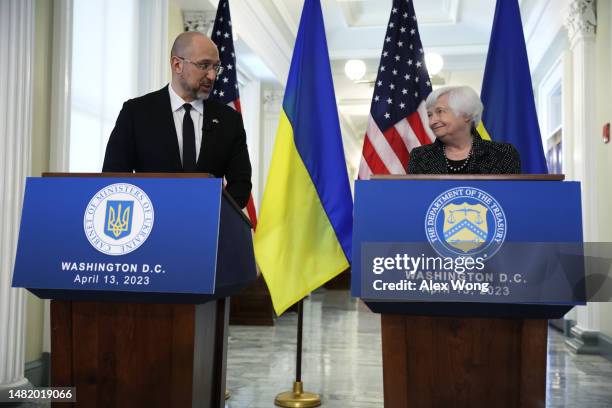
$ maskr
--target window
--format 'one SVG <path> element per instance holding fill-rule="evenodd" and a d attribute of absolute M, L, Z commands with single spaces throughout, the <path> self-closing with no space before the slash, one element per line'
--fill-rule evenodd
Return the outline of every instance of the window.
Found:
<path fill-rule="evenodd" d="M 73 14 L 73 33 L 71 93 L 70 154 L 70 172 L 97 172 L 101 171 L 106 143 L 123 102 L 136 94 L 135 74 L 135 32 L 134 28 L 135 0 L 75 0 Z"/>
<path fill-rule="evenodd" d="M 546 140 L 545 151 L 549 173 L 560 174 L 563 172 L 562 167 L 562 98 L 561 85 L 559 82 L 548 96 L 548 113 L 547 128 L 548 132 Z"/>
<path fill-rule="evenodd" d="M 562 151 L 563 147 L 563 136 L 562 121 L 563 117 L 562 102 L 562 67 L 560 59 L 554 64 L 552 68 L 542 81 L 539 90 L 539 115 L 541 135 L 549 173 L 556 174 L 561 174 L 563 171 Z"/>
<path fill-rule="evenodd" d="M 69 83 L 71 88 L 70 109 L 70 142 L 69 171 L 74 172 L 100 172 L 107 142 L 123 103 L 127 100 L 160 88 L 164 85 L 168 69 L 167 42 L 167 0 L 74 0 L 73 5 L 71 76 Z"/>

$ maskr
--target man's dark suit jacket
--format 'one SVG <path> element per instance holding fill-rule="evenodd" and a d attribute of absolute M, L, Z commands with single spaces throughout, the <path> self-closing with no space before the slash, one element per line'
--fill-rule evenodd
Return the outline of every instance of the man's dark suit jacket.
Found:
<path fill-rule="evenodd" d="M 183 172 L 174 120 L 167 86 L 162 89 L 125 102 L 118 118 L 107 145 L 102 172 Z M 227 181 L 227 191 L 242 208 L 246 206 L 251 192 L 251 166 L 247 149 L 246 138 L 241 115 L 229 107 L 218 102 L 205 100 L 201 149 L 197 163 L 197 171 L 210 173 L 218 177 L 225 177 Z"/>
<path fill-rule="evenodd" d="M 511 144 L 483 140 L 474 130 L 472 133 L 473 138 L 472 157 L 461 174 L 521 174 L 521 167 L 519 153 Z M 417 147 L 410 152 L 410 158 L 408 168 L 408 174 L 449 174 L 446 161 L 444 156 L 443 143 L 436 139 L 434 143 Z"/>

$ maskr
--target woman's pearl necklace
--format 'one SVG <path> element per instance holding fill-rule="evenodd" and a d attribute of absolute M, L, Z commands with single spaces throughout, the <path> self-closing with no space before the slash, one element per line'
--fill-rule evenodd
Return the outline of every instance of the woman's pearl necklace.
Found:
<path fill-rule="evenodd" d="M 447 168 L 452 172 L 459 172 L 465 168 L 469 162 L 472 156 L 473 148 L 473 144 L 471 147 L 467 157 L 464 162 L 464 163 L 457 167 L 452 166 L 446 154 L 445 147 L 445 145 L 443 145 L 443 152 Z"/>

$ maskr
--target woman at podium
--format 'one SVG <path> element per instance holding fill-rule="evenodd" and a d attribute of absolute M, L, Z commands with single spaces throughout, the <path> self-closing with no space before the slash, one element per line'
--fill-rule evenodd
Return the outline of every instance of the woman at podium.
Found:
<path fill-rule="evenodd" d="M 436 137 L 435 143 L 414 148 L 411 152 L 408 167 L 408 174 L 519 174 L 521 167 L 519 153 L 511 144 L 495 142 L 482 139 L 475 129 L 481 119 L 483 106 L 477 94 L 472 88 L 465 86 L 453 86 L 440 88 L 431 92 L 426 101 L 426 105 L 430 128 Z"/>

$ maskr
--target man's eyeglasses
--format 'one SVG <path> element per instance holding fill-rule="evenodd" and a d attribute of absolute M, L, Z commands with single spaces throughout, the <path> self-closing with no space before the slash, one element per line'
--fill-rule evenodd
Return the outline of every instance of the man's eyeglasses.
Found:
<path fill-rule="evenodd" d="M 207 72 L 211 70 L 214 70 L 217 76 L 221 75 L 222 71 L 223 73 L 223 68 L 220 63 L 212 64 L 214 63 L 206 62 L 195 62 L 185 58 L 179 56 L 175 56 L 181 60 L 192 64 L 200 70 Z"/>

